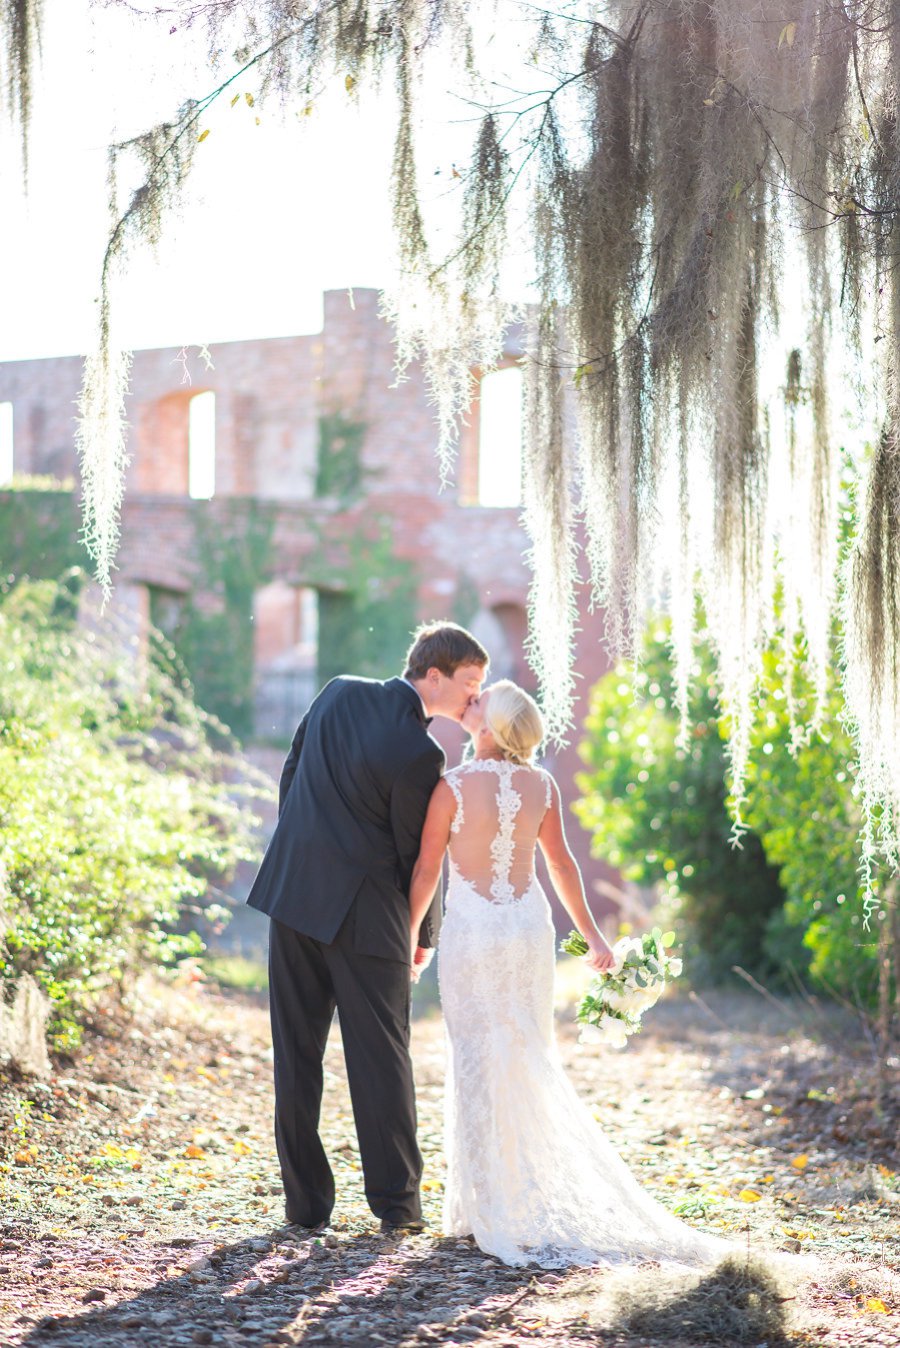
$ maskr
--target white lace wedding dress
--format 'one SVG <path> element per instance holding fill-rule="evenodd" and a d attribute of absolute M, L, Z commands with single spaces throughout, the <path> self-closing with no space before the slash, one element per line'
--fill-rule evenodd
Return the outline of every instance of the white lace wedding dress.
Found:
<path fill-rule="evenodd" d="M 534 874 L 534 844 L 551 797 L 550 777 L 542 770 L 494 760 L 473 760 L 445 774 L 456 801 L 450 841 L 450 879 L 439 953 L 439 981 L 449 1043 L 445 1117 L 446 1185 L 443 1226 L 447 1235 L 473 1234 L 480 1248 L 514 1266 L 536 1261 L 547 1268 L 650 1260 L 691 1265 L 710 1263 L 726 1253 L 727 1243 L 681 1223 L 641 1188 L 576 1093 L 562 1067 L 555 1040 L 553 1018 L 555 938 L 547 899 Z"/>

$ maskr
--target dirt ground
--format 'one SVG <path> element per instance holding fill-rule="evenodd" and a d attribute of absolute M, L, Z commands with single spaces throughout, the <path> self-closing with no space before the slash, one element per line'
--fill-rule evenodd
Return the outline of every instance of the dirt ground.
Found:
<path fill-rule="evenodd" d="M 443 1029 L 438 1013 L 423 1014 L 413 1026 L 428 1233 L 399 1240 L 381 1236 L 365 1204 L 338 1034 L 333 1033 L 327 1060 L 324 1131 L 340 1189 L 331 1230 L 311 1238 L 286 1231 L 271 1129 L 271 1051 L 264 999 L 194 984 L 174 989 L 148 983 L 130 1020 L 108 1019 L 91 1032 L 80 1055 L 42 1083 L 0 1074 L 0 1338 L 3 1346 L 215 1345 L 333 1344 L 407 1345 L 476 1343 L 507 1348 L 533 1341 L 614 1345 L 729 1343 L 832 1345 L 900 1344 L 900 1186 L 897 1123 L 900 1112 L 900 1064 L 893 1060 L 879 1089 L 872 1050 L 859 1023 L 805 1001 L 774 1003 L 751 991 L 668 998 L 648 1016 L 645 1031 L 618 1054 L 578 1043 L 570 1006 L 561 1009 L 559 1032 L 567 1067 L 612 1141 L 651 1192 L 689 1221 L 731 1236 L 744 1257 L 777 1253 L 788 1273 L 770 1300 L 768 1319 L 750 1316 L 739 1333 L 717 1320 L 712 1285 L 694 1278 L 669 1289 L 653 1266 L 622 1274 L 507 1269 L 466 1241 L 441 1238 Z M 699 1298 L 721 1328 L 702 1332 L 694 1312 Z"/>

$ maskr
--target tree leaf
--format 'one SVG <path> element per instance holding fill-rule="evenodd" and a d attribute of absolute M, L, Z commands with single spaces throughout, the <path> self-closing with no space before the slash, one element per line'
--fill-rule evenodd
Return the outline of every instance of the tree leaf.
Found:
<path fill-rule="evenodd" d="M 208 128 L 201 132 L 197 139 L 197 143 L 201 143 L 208 137 L 210 133 L 210 129 Z"/>

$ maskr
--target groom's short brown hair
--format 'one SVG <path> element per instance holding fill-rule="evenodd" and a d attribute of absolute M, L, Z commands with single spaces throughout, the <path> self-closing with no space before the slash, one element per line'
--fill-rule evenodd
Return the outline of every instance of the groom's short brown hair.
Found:
<path fill-rule="evenodd" d="M 489 662 L 489 655 L 473 635 L 464 628 L 452 622 L 443 621 L 424 624 L 417 629 L 407 655 L 404 677 L 408 679 L 423 679 L 430 668 L 434 667 L 450 678 L 460 666 L 471 664 L 487 666 Z"/>

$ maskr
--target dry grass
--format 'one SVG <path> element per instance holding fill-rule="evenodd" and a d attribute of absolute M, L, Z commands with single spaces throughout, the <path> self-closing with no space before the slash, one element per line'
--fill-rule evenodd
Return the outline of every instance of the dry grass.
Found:
<path fill-rule="evenodd" d="M 656 1343 L 686 1342 L 701 1344 L 756 1345 L 764 1342 L 771 1348 L 785 1342 L 798 1317 L 793 1309 L 798 1297 L 798 1272 L 807 1261 L 792 1268 L 790 1264 L 736 1254 L 728 1256 L 709 1271 L 665 1268 L 650 1264 L 600 1275 L 592 1274 L 569 1283 L 553 1312 L 570 1320 L 576 1314 L 604 1333 L 651 1339 Z"/>

